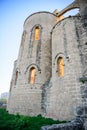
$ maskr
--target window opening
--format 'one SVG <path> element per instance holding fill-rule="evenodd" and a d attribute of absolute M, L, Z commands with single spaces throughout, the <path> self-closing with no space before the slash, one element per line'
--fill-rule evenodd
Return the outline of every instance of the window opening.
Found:
<path fill-rule="evenodd" d="M 65 76 L 64 75 L 64 61 L 62 57 L 59 57 L 58 60 L 58 75 L 61 77 Z"/>
<path fill-rule="evenodd" d="M 39 40 L 40 36 L 40 31 L 39 27 L 36 27 L 35 30 L 35 40 Z"/>
<path fill-rule="evenodd" d="M 30 84 L 34 84 L 35 82 L 36 70 L 36 68 L 32 67 L 30 70 L 29 82 Z"/>

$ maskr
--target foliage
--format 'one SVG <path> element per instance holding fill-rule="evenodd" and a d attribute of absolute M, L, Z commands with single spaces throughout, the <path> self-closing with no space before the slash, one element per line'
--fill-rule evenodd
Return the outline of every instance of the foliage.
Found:
<path fill-rule="evenodd" d="M 8 113 L 5 109 L 0 109 L 0 130 L 40 130 L 41 126 L 55 124 L 64 123 L 67 121 L 57 121 L 59 120 L 54 121 L 53 119 L 49 118 L 45 118 L 40 115 L 39 114 L 36 118 L 36 116 L 32 117 L 19 115 L 20 114 L 15 115 L 9 114 Z"/>
<path fill-rule="evenodd" d="M 7 104 L 7 99 L 3 98 L 2 98 L 0 100 L 0 106 L 3 106 L 3 104 Z"/>

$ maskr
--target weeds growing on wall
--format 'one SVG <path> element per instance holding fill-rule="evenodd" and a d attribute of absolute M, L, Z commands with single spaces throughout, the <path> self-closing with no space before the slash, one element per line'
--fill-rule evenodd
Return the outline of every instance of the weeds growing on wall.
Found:
<path fill-rule="evenodd" d="M 54 121 L 54 120 L 49 118 L 45 118 L 40 115 L 33 117 L 26 116 L 22 116 L 18 114 L 16 115 L 8 114 L 8 112 L 4 109 L 0 109 L 0 130 L 40 130 L 41 126 L 55 124 L 64 123 L 67 121 L 57 121 L 59 120 Z"/>

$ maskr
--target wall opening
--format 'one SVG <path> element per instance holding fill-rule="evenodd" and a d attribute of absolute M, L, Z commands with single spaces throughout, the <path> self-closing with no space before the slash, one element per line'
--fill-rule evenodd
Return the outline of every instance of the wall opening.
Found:
<path fill-rule="evenodd" d="M 37 26 L 35 29 L 35 34 L 34 38 L 35 40 L 39 40 L 40 38 L 40 28 Z"/>
<path fill-rule="evenodd" d="M 36 72 L 36 68 L 32 67 L 30 70 L 29 78 L 29 82 L 30 84 L 34 84 L 35 82 Z"/>
<path fill-rule="evenodd" d="M 15 82 L 15 86 L 17 83 L 18 75 L 18 71 L 16 71 Z"/>
<path fill-rule="evenodd" d="M 58 76 L 63 77 L 64 75 L 64 59 L 61 57 L 59 57 L 57 63 L 58 75 Z"/>
<path fill-rule="evenodd" d="M 72 9 L 68 11 L 65 13 L 64 12 L 64 17 L 73 16 L 80 14 L 79 13 L 79 8 L 74 8 L 76 9 Z"/>

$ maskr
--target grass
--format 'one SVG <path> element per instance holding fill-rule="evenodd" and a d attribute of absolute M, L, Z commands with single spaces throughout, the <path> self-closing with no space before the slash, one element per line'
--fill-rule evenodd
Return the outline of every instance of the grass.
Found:
<path fill-rule="evenodd" d="M 41 126 L 55 124 L 65 123 L 67 121 L 60 121 L 56 120 L 56 121 L 50 118 L 45 118 L 40 115 L 32 117 L 28 116 L 23 116 L 18 114 L 16 115 L 8 114 L 8 112 L 4 109 L 0 109 L 0 130 L 40 130 Z"/>

